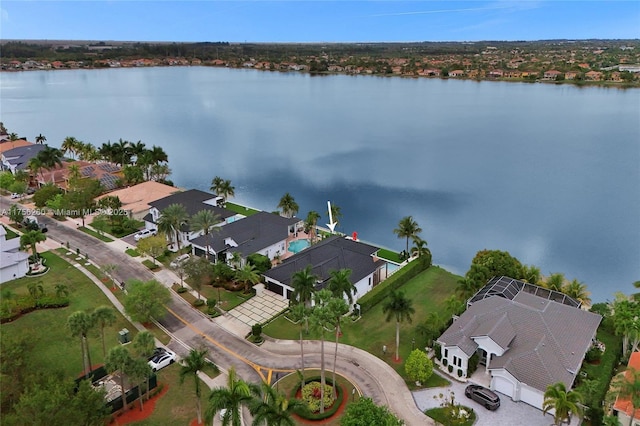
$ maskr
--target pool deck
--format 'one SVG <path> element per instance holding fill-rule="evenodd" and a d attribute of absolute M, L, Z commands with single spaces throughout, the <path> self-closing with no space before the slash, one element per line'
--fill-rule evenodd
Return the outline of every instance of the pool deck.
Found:
<path fill-rule="evenodd" d="M 309 234 L 305 233 L 304 231 L 300 231 L 293 235 L 289 236 L 286 241 L 285 245 L 286 249 L 285 253 L 280 256 L 280 260 L 284 260 L 294 255 L 295 253 L 290 252 L 288 249 L 289 245 L 291 242 L 303 239 L 308 239 L 310 238 Z"/>

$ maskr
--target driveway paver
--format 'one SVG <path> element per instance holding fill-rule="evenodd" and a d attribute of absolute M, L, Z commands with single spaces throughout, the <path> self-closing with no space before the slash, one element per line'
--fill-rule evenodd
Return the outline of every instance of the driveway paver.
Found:
<path fill-rule="evenodd" d="M 432 408 L 440 407 L 440 401 L 437 397 L 442 393 L 446 398 L 452 390 L 454 393 L 456 402 L 474 409 L 478 419 L 474 426 L 548 426 L 553 423 L 553 417 L 550 415 L 543 415 L 541 411 L 523 402 L 514 402 L 508 396 L 498 393 L 500 397 L 501 405 L 499 409 L 495 411 L 490 411 L 474 401 L 466 397 L 464 393 L 465 388 L 470 383 L 460 383 L 447 378 L 451 381 L 451 385 L 446 387 L 431 388 L 412 392 L 416 404 L 421 411 Z"/>
<path fill-rule="evenodd" d="M 267 290 L 261 290 L 255 296 L 233 309 L 226 313 L 250 326 L 257 324 L 262 324 L 267 322 L 288 307 L 288 300 L 283 300 L 281 296 Z"/>

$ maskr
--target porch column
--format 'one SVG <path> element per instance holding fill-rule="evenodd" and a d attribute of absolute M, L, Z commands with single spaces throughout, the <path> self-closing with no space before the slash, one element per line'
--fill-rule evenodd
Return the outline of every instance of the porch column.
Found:
<path fill-rule="evenodd" d="M 487 351 L 485 366 L 485 371 L 488 375 L 489 371 L 489 367 L 492 353 L 488 352 Z"/>

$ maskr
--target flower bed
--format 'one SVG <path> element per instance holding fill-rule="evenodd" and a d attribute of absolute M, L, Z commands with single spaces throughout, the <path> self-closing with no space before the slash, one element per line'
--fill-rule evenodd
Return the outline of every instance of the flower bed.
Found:
<path fill-rule="evenodd" d="M 302 390 L 300 384 L 295 388 L 292 396 L 303 400 L 309 405 L 309 411 L 305 413 L 303 412 L 295 413 L 302 418 L 309 420 L 321 420 L 326 419 L 334 415 L 340 407 L 344 398 L 344 392 L 340 386 L 336 386 L 336 397 L 333 401 L 333 404 L 329 406 L 331 402 L 330 396 L 333 392 L 333 382 L 329 379 L 325 379 L 325 409 L 324 413 L 319 413 L 320 401 L 320 377 L 312 377 L 304 381 L 307 383 Z M 305 398 L 305 393 L 309 394 L 308 399 Z"/>

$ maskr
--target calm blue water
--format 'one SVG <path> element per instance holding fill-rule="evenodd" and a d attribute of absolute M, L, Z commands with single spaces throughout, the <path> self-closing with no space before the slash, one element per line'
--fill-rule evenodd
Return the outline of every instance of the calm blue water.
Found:
<path fill-rule="evenodd" d="M 544 274 L 559 272 L 587 283 L 596 302 L 612 298 L 614 291 L 632 292 L 632 282 L 640 279 L 640 91 L 537 84 L 340 76 L 314 77 L 307 75 L 194 67 L 10 73 L 0 74 L 0 118 L 10 130 L 32 139 L 41 132 L 52 146 L 58 146 L 67 135 L 98 145 L 121 138 L 162 146 L 168 153 L 176 185 L 207 190 L 215 174 L 231 180 L 236 188 L 236 201 L 266 210 L 275 210 L 281 195 L 290 191 L 300 206 L 300 217 L 312 209 L 321 212 L 325 223 L 327 199 L 342 208 L 339 230 L 399 251 L 405 246 L 392 232 L 403 215 L 414 215 L 434 255 L 435 262 L 463 274 L 478 249 L 506 249 L 524 263 L 538 265 Z"/>

